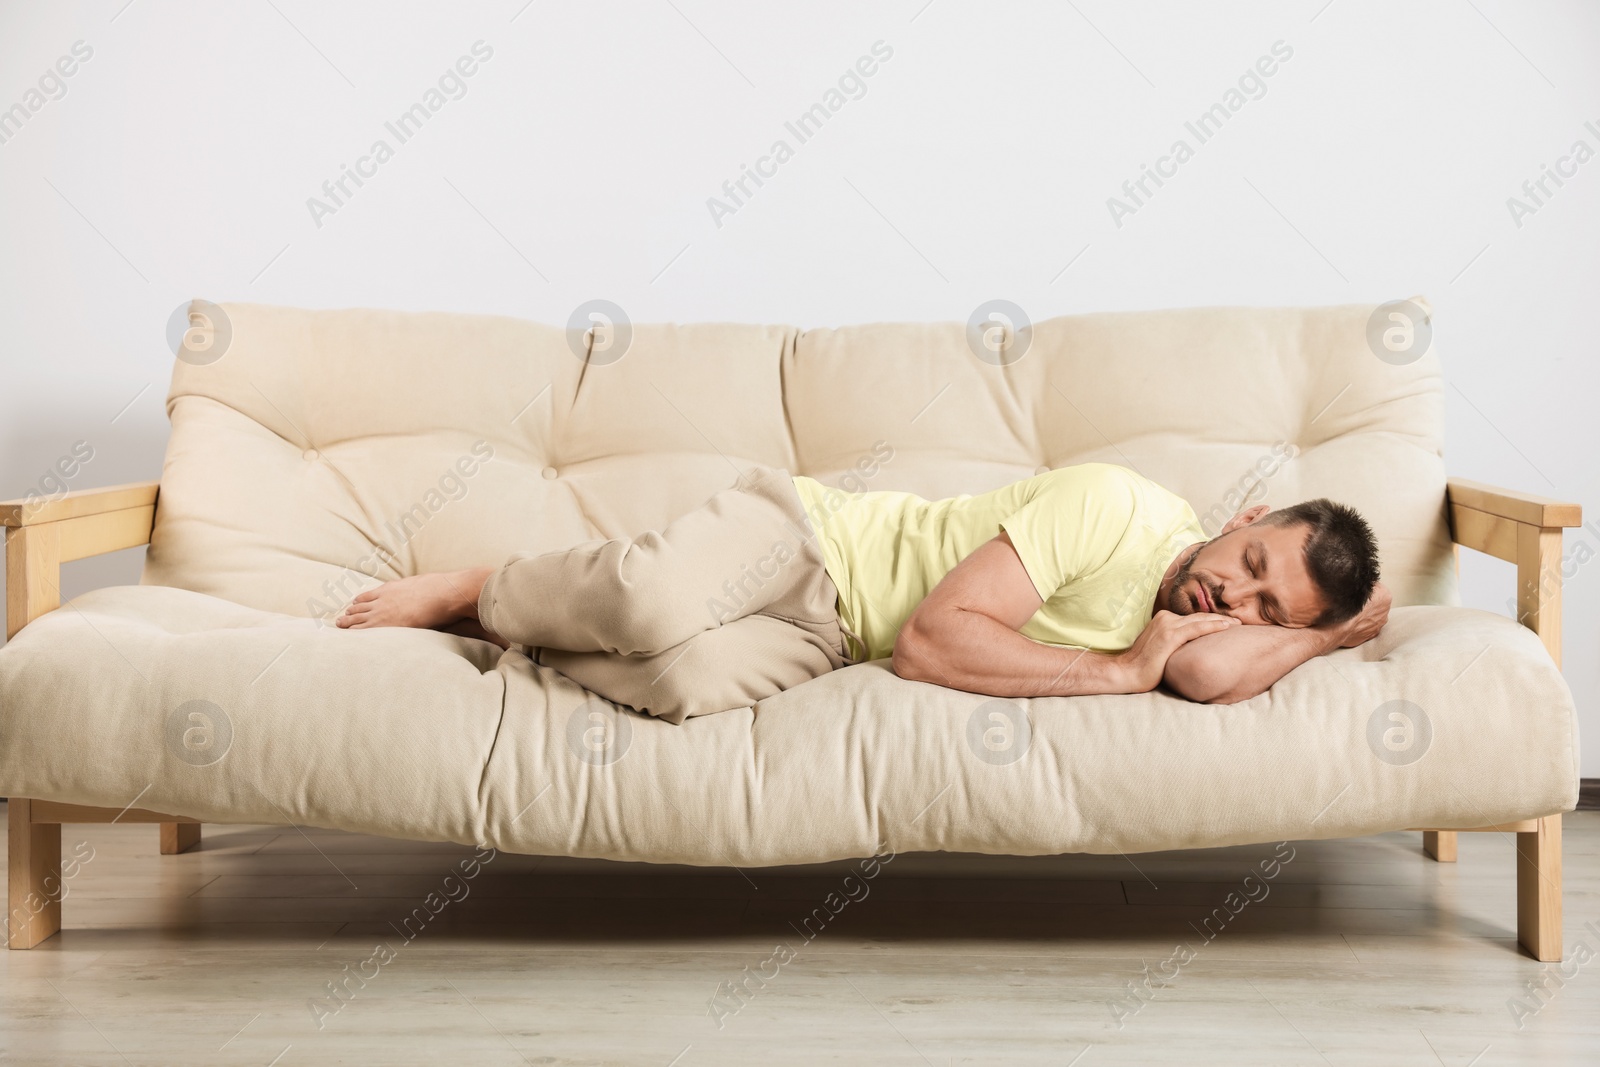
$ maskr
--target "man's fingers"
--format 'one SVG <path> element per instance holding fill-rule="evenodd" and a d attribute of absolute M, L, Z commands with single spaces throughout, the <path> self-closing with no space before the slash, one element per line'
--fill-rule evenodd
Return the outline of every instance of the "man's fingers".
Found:
<path fill-rule="evenodd" d="M 1232 617 L 1213 613 L 1194 613 L 1184 617 L 1174 633 L 1180 644 L 1208 635 L 1220 632 L 1240 624 L 1238 620 Z"/>

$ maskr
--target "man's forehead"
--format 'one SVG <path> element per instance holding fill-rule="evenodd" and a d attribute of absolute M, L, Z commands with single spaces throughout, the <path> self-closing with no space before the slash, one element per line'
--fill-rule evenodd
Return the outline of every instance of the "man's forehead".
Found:
<path fill-rule="evenodd" d="M 1282 590 L 1284 580 L 1288 579 L 1289 597 L 1282 606 L 1290 615 L 1308 622 L 1320 615 L 1323 607 L 1321 594 L 1309 579 L 1309 569 L 1303 552 L 1311 531 L 1302 524 L 1247 528 L 1251 538 L 1246 549 L 1253 555 L 1259 553 L 1264 560 L 1269 579 Z"/>
<path fill-rule="evenodd" d="M 1255 525 L 1245 528 L 1255 547 L 1281 555 L 1293 549 L 1293 555 L 1302 556 L 1304 547 L 1309 538 L 1310 530 L 1305 524 L 1296 523 L 1284 525 Z"/>

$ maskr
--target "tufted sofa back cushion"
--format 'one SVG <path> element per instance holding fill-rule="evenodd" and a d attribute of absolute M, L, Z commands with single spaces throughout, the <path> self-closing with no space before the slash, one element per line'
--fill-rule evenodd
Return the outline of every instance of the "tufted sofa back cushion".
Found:
<path fill-rule="evenodd" d="M 601 329 L 600 339 L 507 317 L 369 310 L 313 310 L 197 302 L 195 311 L 226 326 L 210 354 L 177 360 L 167 403 L 172 426 L 144 583 L 188 588 L 268 611 L 329 618 L 358 590 L 392 577 L 501 561 L 517 550 L 547 550 L 657 527 L 697 505 L 756 463 L 839 483 L 861 463 L 853 488 L 909 490 L 930 498 L 985 491 L 1051 467 L 1098 460 L 1128 466 L 1186 497 L 1211 533 L 1238 507 L 1326 496 L 1357 506 L 1374 525 L 1397 604 L 1457 602 L 1444 505 L 1442 382 L 1434 353 L 1401 366 L 1375 358 L 1365 339 L 1373 305 L 1308 308 L 1207 308 L 1057 317 L 976 345 L 961 324 L 874 324 L 815 330 L 736 324 L 636 325 L 630 341 Z"/>

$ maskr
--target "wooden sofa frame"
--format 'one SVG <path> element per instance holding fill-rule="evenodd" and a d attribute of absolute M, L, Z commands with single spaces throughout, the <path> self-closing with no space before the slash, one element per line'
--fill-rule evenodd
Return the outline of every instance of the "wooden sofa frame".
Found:
<path fill-rule="evenodd" d="M 6 629 L 8 640 L 34 619 L 60 606 L 60 564 L 149 543 L 160 483 L 150 481 L 67 493 L 51 500 L 0 502 L 0 523 L 5 527 Z M 1454 545 L 1470 548 L 1517 564 L 1519 621 L 1538 635 L 1555 663 L 1560 667 L 1562 530 L 1581 524 L 1580 506 L 1452 478 L 1446 491 L 1449 524 Z M 136 808 L 118 810 L 12 797 L 8 803 L 9 843 L 8 945 L 11 949 L 30 949 L 61 929 L 61 827 L 63 823 L 151 822 L 160 824 L 160 852 L 173 855 L 195 846 L 201 838 L 199 820 Z M 1516 834 L 1518 941 L 1538 961 L 1562 959 L 1561 814 L 1465 831 Z M 1440 863 L 1456 860 L 1458 830 L 1422 828 L 1424 852 Z"/>

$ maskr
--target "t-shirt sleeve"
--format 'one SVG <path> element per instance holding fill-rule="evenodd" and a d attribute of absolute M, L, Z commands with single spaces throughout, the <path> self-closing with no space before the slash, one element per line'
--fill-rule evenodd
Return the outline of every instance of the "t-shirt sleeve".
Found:
<path fill-rule="evenodd" d="M 1137 491 L 1125 471 L 1112 465 L 1094 464 L 1059 469 L 1039 479 L 1031 497 L 998 524 L 1009 537 L 1040 598 L 1048 601 L 1059 589 L 1103 566 L 1113 555 L 1138 513 Z"/>

